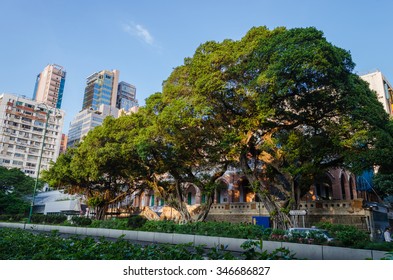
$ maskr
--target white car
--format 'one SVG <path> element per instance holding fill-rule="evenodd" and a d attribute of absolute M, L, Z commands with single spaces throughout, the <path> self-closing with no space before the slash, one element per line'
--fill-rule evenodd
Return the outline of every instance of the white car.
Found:
<path fill-rule="evenodd" d="M 323 238 L 330 242 L 334 240 L 335 239 L 331 236 L 329 234 L 326 230 L 315 228 L 289 228 L 288 231 L 287 235 L 288 237 L 292 237 L 296 235 L 300 237 L 307 238 L 309 239 L 318 237 L 319 238 Z"/>

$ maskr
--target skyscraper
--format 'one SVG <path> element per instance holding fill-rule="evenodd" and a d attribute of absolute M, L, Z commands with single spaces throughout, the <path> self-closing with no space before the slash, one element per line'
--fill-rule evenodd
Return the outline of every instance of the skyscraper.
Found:
<path fill-rule="evenodd" d="M 61 107 L 62 100 L 64 89 L 66 74 L 66 72 L 62 66 L 55 64 L 51 64 L 46 66 L 42 72 L 37 75 L 36 82 L 33 95 L 33 100 L 47 104 L 48 106 L 60 109 Z"/>
<path fill-rule="evenodd" d="M 118 86 L 118 88 L 116 106 L 119 109 L 125 109 L 123 110 L 128 111 L 133 107 L 138 106 L 138 102 L 136 99 L 136 88 L 135 86 L 130 84 L 123 81 L 121 81 Z"/>
<path fill-rule="evenodd" d="M 113 106 L 108 105 L 104 104 L 100 104 L 97 110 L 94 110 L 93 108 L 81 110 L 74 118 L 70 125 L 67 142 L 67 148 L 73 147 L 77 144 L 82 141 L 83 137 L 87 135 L 89 131 L 102 124 L 103 120 L 108 116 L 112 116 L 117 118 L 119 114 L 119 110 Z"/>
<path fill-rule="evenodd" d="M 70 125 L 67 144 L 67 148 L 73 147 L 82 140 L 87 133 L 95 127 L 101 125 L 106 116 L 112 116 L 116 118 L 121 115 L 137 111 L 136 89 L 135 86 L 125 82 L 118 83 L 119 77 L 119 70 L 102 70 L 87 77 L 87 83 L 85 90 L 84 99 L 82 109 L 74 118 Z"/>
<path fill-rule="evenodd" d="M 106 70 L 102 70 L 102 71 L 94 73 L 87 78 L 87 84 L 85 90 L 83 103 L 82 110 L 91 108 L 97 111 L 99 105 L 103 104 L 112 106 L 116 106 L 117 92 L 118 88 L 119 70 L 113 70 L 112 71 Z"/>

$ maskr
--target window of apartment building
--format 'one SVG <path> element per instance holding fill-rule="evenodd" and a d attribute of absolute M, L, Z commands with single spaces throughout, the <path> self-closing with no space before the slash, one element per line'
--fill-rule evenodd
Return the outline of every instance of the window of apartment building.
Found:
<path fill-rule="evenodd" d="M 27 159 L 30 160 L 34 161 L 38 159 L 38 157 L 36 156 L 30 155 L 29 154 Z"/>
<path fill-rule="evenodd" d="M 16 149 L 25 151 L 26 149 L 26 147 L 20 145 L 16 145 Z"/>
<path fill-rule="evenodd" d="M 41 126 L 45 125 L 44 124 L 43 122 L 36 120 L 35 122 L 34 120 L 34 125 Z"/>
<path fill-rule="evenodd" d="M 11 161 L 7 159 L 3 159 L 3 163 L 5 163 L 9 164 L 10 162 Z"/>
<path fill-rule="evenodd" d="M 25 121 L 30 123 L 33 121 L 31 119 L 24 117 L 22 117 L 22 121 Z"/>
<path fill-rule="evenodd" d="M 23 165 L 23 162 L 21 161 L 13 160 L 12 164 L 17 165 Z"/>

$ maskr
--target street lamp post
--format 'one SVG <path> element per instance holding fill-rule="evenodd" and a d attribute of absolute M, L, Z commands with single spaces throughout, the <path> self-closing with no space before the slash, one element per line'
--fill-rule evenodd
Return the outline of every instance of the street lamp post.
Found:
<path fill-rule="evenodd" d="M 33 191 L 33 195 L 31 203 L 30 208 L 28 219 L 28 223 L 30 224 L 33 211 L 34 204 L 37 186 L 38 184 L 40 171 L 42 158 L 43 154 L 43 150 L 45 145 L 45 139 L 47 131 L 48 124 L 51 112 L 52 113 L 54 113 L 56 118 L 61 118 L 61 115 L 59 114 L 56 115 L 56 113 L 50 110 L 47 105 L 43 103 L 44 104 L 39 104 L 37 108 L 41 108 L 39 106 L 44 106 L 46 110 L 46 118 L 41 146 L 38 162 L 37 174 L 36 175 L 34 187 Z M 42 110 L 36 109 L 36 111 L 40 111 Z"/>

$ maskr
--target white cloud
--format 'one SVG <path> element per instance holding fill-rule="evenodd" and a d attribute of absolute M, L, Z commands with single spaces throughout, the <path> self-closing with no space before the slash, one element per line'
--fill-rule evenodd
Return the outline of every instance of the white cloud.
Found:
<path fill-rule="evenodd" d="M 141 25 L 139 24 L 131 23 L 129 24 L 124 24 L 123 26 L 123 30 L 129 34 L 143 40 L 146 43 L 150 45 L 153 45 L 154 43 L 154 39 L 153 37 L 147 29 Z"/>

